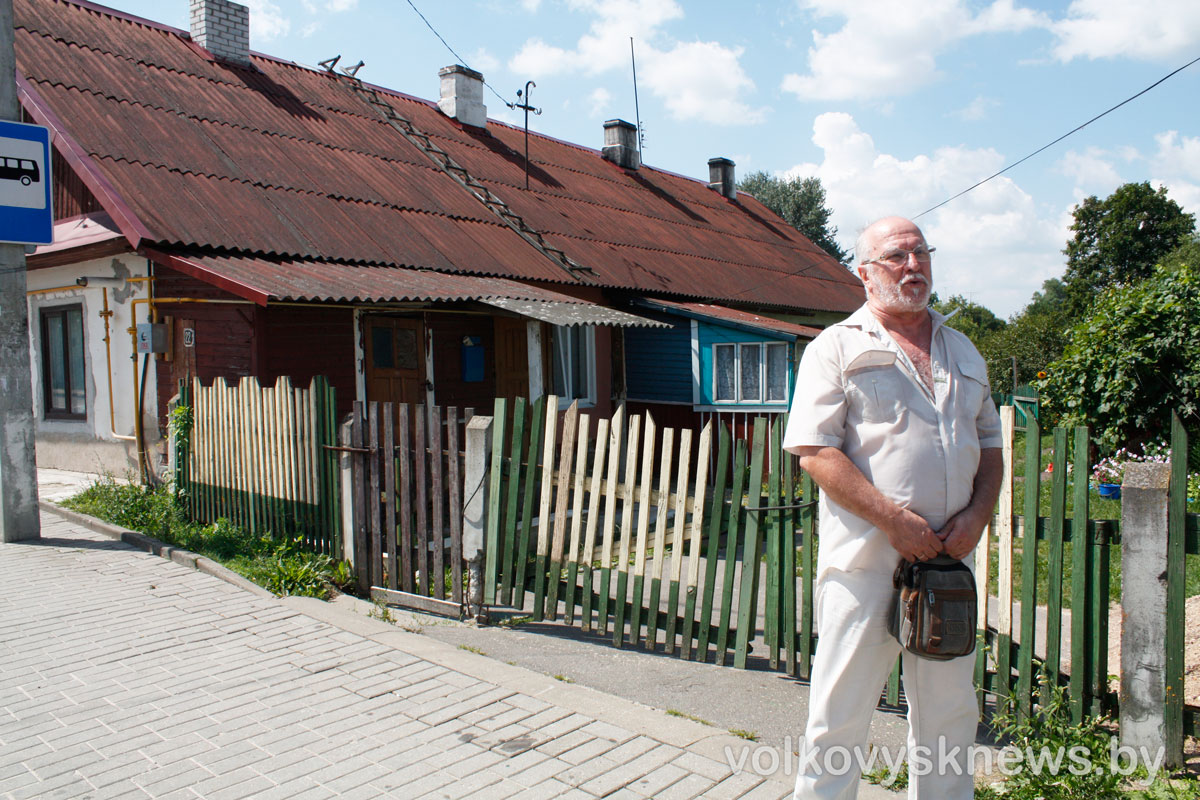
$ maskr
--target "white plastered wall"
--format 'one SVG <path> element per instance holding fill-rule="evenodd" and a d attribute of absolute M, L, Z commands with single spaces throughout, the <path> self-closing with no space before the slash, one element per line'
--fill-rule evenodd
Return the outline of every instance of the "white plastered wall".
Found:
<path fill-rule="evenodd" d="M 117 436 L 133 437 L 136 397 L 132 362 L 133 344 L 128 330 L 131 324 L 131 300 L 149 296 L 148 282 L 126 282 L 126 278 L 147 276 L 148 260 L 135 254 L 122 254 L 65 266 L 30 270 L 27 274 L 27 291 L 39 293 L 27 295 L 30 333 L 30 355 L 38 467 L 113 474 L 120 477 L 138 468 L 134 443 Z M 82 309 L 85 367 L 86 420 L 46 419 L 43 395 L 41 309 L 80 303 Z M 149 359 L 143 410 L 145 432 L 152 450 L 158 440 L 157 421 L 156 358 Z M 110 375 L 106 356 L 103 293 L 106 288 L 108 295 L 111 372 L 113 414 L 110 418 L 109 391 Z M 137 306 L 138 322 L 147 322 L 147 303 Z M 83 288 L 76 283 L 79 277 L 89 277 L 89 285 Z M 142 358 L 137 361 L 140 378 Z"/>

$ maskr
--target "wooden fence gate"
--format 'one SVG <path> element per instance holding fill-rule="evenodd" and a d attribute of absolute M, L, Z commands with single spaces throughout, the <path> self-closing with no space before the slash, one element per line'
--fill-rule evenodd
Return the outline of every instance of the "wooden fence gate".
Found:
<path fill-rule="evenodd" d="M 435 613 L 458 615 L 464 603 L 463 520 L 463 456 L 464 428 L 474 411 L 447 407 L 355 401 L 350 419 L 349 437 L 341 449 L 350 454 L 350 501 L 353 511 L 354 563 L 360 589 L 385 602 Z"/>

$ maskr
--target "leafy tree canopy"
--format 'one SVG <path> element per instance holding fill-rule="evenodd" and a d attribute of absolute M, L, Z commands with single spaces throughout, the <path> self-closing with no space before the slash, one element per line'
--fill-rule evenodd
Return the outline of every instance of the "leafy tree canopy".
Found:
<path fill-rule="evenodd" d="M 1178 204 L 1168 198 L 1165 187 L 1153 189 L 1148 182 L 1123 184 L 1103 201 L 1091 195 L 1074 209 L 1073 236 L 1063 252 L 1067 255 L 1067 268 L 1064 281 L 1067 292 L 1069 309 L 1074 318 L 1081 317 L 1098 293 L 1110 287 L 1128 286 L 1151 275 L 1156 264 L 1195 231 L 1194 215 L 1183 212 Z"/>
<path fill-rule="evenodd" d="M 1055 278 L 1044 280 L 1041 291 L 1035 291 L 1022 313 L 1026 315 L 1033 314 L 1058 314 L 1064 311 L 1068 301 L 1066 287 L 1062 280 Z"/>
<path fill-rule="evenodd" d="M 841 263 L 846 264 L 848 255 L 838 244 L 836 240 L 838 229 L 828 223 L 832 212 L 826 205 L 826 193 L 818 177 L 782 179 L 759 171 L 750 174 L 738 183 L 738 189 L 752 195 L 815 244 Z"/>
<path fill-rule="evenodd" d="M 1190 430 L 1200 429 L 1200 271 L 1194 263 L 1161 266 L 1143 281 L 1107 290 L 1097 301 L 1090 314 L 1073 328 L 1067 350 L 1047 369 L 1048 377 L 1039 383 L 1045 409 L 1066 425 L 1087 424 L 1100 445 L 1108 450 L 1158 438 L 1168 429 L 1170 410 L 1177 410 Z"/>
<path fill-rule="evenodd" d="M 984 306 L 969 300 L 961 295 L 953 295 L 944 301 L 931 297 L 931 303 L 936 310 L 945 315 L 955 314 L 946 324 L 967 335 L 978 348 L 990 334 L 1004 329 L 1006 323 Z"/>

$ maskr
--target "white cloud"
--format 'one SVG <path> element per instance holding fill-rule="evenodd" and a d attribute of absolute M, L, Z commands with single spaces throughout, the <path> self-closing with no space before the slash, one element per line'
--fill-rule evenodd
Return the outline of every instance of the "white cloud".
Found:
<path fill-rule="evenodd" d="M 289 17 L 285 16 L 279 6 L 271 0 L 244 0 L 249 9 L 249 22 L 251 36 L 254 42 L 268 42 L 287 35 L 290 31 L 291 21 Z"/>
<path fill-rule="evenodd" d="M 569 7 L 594 17 L 587 32 L 569 49 L 535 37 L 526 41 L 508 63 L 514 73 L 535 77 L 558 73 L 573 72 L 593 76 L 613 71 L 630 70 L 630 37 L 635 41 L 640 80 L 665 106 L 676 119 L 702 119 L 719 124 L 759 123 L 766 111 L 747 104 L 743 98 L 756 87 L 740 63 L 742 49 L 723 46 L 718 42 L 676 41 L 661 31 L 667 23 L 683 17 L 683 8 L 673 0 L 568 0 Z"/>
<path fill-rule="evenodd" d="M 303 38 L 309 38 L 320 30 L 320 24 L 316 22 L 309 22 L 300 31 L 300 36 Z"/>
<path fill-rule="evenodd" d="M 1052 221 L 1035 207 L 1034 199 L 1010 179 L 1001 176 L 918 220 L 930 242 L 939 248 L 934 267 L 935 286 L 942 296 L 965 294 L 1005 317 L 1021 309 L 1046 278 L 1062 274 L 1063 260 L 1058 253 L 1067 237 L 1061 216 Z M 787 171 L 788 176 L 800 177 L 814 175 L 822 180 L 842 246 L 852 248 L 858 231 L 872 220 L 890 214 L 915 215 L 1001 168 L 1005 157 L 995 150 L 946 147 L 905 159 L 878 151 L 871 136 L 859 128 L 849 113 L 823 113 L 814 120 L 813 141 L 824 152 L 821 163 L 802 163 Z"/>
<path fill-rule="evenodd" d="M 1122 180 L 1114 164 L 1114 154 L 1097 147 L 1088 147 L 1082 152 L 1070 150 L 1056 163 L 1054 170 L 1071 178 L 1074 182 L 1074 194 L 1077 202 L 1089 195 L 1106 196 L 1121 184 Z"/>
<path fill-rule="evenodd" d="M 976 97 L 963 108 L 950 112 L 950 115 L 964 121 L 978 121 L 985 118 L 990 108 L 998 106 L 999 102 L 994 99 L 985 97 L 981 95 Z"/>
<path fill-rule="evenodd" d="M 589 94 L 588 99 L 590 106 L 590 114 L 593 116 L 598 116 L 604 113 L 611 103 L 612 97 L 611 92 L 602 87 L 598 87 Z"/>
<path fill-rule="evenodd" d="M 1157 0 L 1151 5 L 1131 3 L 1126 0 L 1074 0 L 1069 7 L 1066 16 L 1053 24 L 1053 30 L 1058 39 L 1053 55 L 1064 62 L 1081 57 L 1092 59 L 1112 57 L 1126 57 L 1144 60 L 1163 61 L 1194 55 L 1200 40 L 1200 4 L 1193 0 Z"/>
<path fill-rule="evenodd" d="M 287 35 L 290 31 L 291 21 L 289 17 L 285 16 L 279 6 L 271 0 L 244 0 L 249 9 L 249 18 L 250 32 L 254 42 L 268 42 Z"/>
<path fill-rule="evenodd" d="M 1185 211 L 1195 214 L 1200 220 L 1200 137 L 1180 136 L 1177 131 L 1169 131 L 1156 135 L 1155 140 L 1159 148 L 1151 160 L 1151 168 L 1155 177 L 1151 179 L 1152 185 L 1166 185 L 1169 196 L 1183 207 Z"/>
<path fill-rule="evenodd" d="M 973 17 L 965 0 L 804 0 L 803 5 L 818 19 L 843 18 L 843 27 L 829 34 L 813 30 L 813 45 L 808 51 L 808 73 L 785 74 L 780 87 L 802 99 L 854 99 L 883 97 L 906 93 L 938 78 L 936 58 L 944 50 L 961 39 L 976 35 L 1019 31 L 1049 24 L 1043 13 L 1014 7 L 1011 0 L 998 0 Z"/>
<path fill-rule="evenodd" d="M 537 11 L 541 4 L 541 0 L 520 0 L 521 6 L 527 11 L 532 13 Z"/>
<path fill-rule="evenodd" d="M 332 13 L 339 13 L 356 9 L 359 0 L 328 0 L 327 7 Z"/>
<path fill-rule="evenodd" d="M 480 47 L 468 56 L 468 60 L 472 68 L 483 73 L 486 79 L 487 75 L 500 67 L 500 61 L 484 47 Z"/>

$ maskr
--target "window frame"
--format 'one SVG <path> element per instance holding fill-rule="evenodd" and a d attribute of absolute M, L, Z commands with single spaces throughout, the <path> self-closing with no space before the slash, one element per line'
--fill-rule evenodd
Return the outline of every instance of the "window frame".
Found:
<path fill-rule="evenodd" d="M 591 325 L 563 326 L 549 323 L 550 329 L 549 343 L 550 359 L 549 391 L 568 404 L 578 399 L 580 407 L 595 407 L 597 390 L 595 326 Z M 555 386 L 559 367 L 559 347 L 557 341 L 560 330 L 574 336 L 573 328 L 579 328 L 582 339 L 582 365 L 572 365 L 573 370 L 582 368 L 582 374 L 586 387 L 586 392 L 577 398 L 557 394 Z M 575 351 L 568 347 L 566 352 L 570 355 Z M 565 384 L 567 375 L 563 374 Z"/>
<path fill-rule="evenodd" d="M 717 342 L 711 343 L 711 378 L 710 401 L 715 406 L 782 406 L 787 404 L 790 385 L 790 370 L 785 370 L 785 395 L 783 399 L 769 400 L 765 398 L 769 395 L 768 376 L 769 350 L 774 347 L 784 348 L 786 362 L 788 342 L 765 340 L 753 341 Z M 743 395 L 744 386 L 742 379 L 743 349 L 749 347 L 758 348 L 759 357 L 759 394 L 757 398 L 748 398 Z M 718 399 L 719 373 L 718 348 L 732 348 L 734 352 L 732 365 L 733 373 L 734 399 Z"/>
<path fill-rule="evenodd" d="M 39 330 L 41 337 L 41 374 L 43 418 L 49 420 L 86 421 L 88 417 L 88 406 L 86 390 L 87 378 L 87 362 L 86 335 L 82 302 L 39 307 Z M 65 384 L 65 409 L 53 408 L 53 401 L 51 369 L 52 359 L 49 325 L 52 317 L 61 317 L 64 332 L 62 350 L 58 355 L 62 359 Z M 78 346 L 80 358 L 83 364 L 82 375 L 83 387 L 73 387 L 71 372 L 71 351 L 72 343 L 70 334 L 69 315 L 71 311 L 78 311 L 80 326 Z M 83 412 L 71 411 L 71 398 L 76 389 L 82 389 Z"/>

